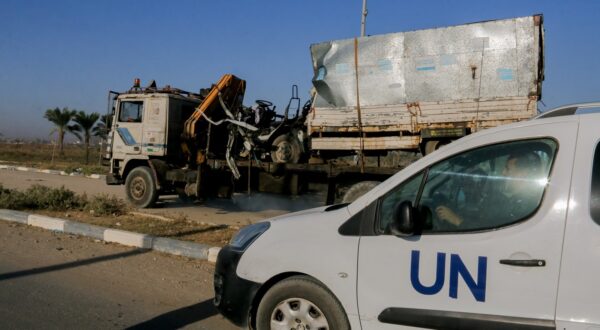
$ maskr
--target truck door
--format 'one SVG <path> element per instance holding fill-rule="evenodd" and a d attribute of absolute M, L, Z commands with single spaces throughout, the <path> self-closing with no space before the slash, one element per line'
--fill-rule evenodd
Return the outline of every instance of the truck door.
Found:
<path fill-rule="evenodd" d="M 144 100 L 129 100 L 125 99 L 118 102 L 118 110 L 117 121 L 115 125 L 115 130 L 116 132 L 113 143 L 114 153 L 120 153 L 132 155 L 141 154 L 143 130 L 144 110 Z"/>
<path fill-rule="evenodd" d="M 418 170 L 408 179 L 400 183 L 379 198 L 377 216 L 374 221 L 375 235 L 361 237 L 360 242 L 357 292 L 362 329 L 395 329 L 400 325 L 433 328 L 481 328 L 555 327 L 555 311 L 562 244 L 577 123 L 572 121 L 568 126 L 550 125 L 531 126 L 526 130 L 506 130 L 482 136 L 454 148 L 450 145 L 433 157 L 434 162 Z M 402 237 L 391 234 L 390 227 L 397 205 L 403 201 L 411 201 L 417 208 L 421 227 L 416 235 Z"/>

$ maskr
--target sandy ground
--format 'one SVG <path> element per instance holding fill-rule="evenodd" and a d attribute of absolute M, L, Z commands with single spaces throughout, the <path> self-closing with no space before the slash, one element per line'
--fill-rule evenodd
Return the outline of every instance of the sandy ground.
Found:
<path fill-rule="evenodd" d="M 235 194 L 233 200 L 211 200 L 203 202 L 183 203 L 174 196 L 166 196 L 162 197 L 156 208 L 139 210 L 145 212 L 164 215 L 168 217 L 175 217 L 183 215 L 194 221 L 237 226 L 250 224 L 263 219 L 287 213 L 291 211 L 296 211 L 323 205 L 324 196 L 316 194 L 312 194 L 298 197 L 280 196 L 267 194 L 255 193 L 249 196 L 245 194 Z M 78 193 L 86 193 L 88 196 L 101 193 L 113 195 L 125 199 L 124 186 L 107 186 L 103 180 L 98 180 L 81 177 L 74 177 L 28 172 L 23 172 L 8 170 L 0 170 L 0 183 L 8 188 L 25 189 L 34 184 L 39 184 L 54 187 L 63 186 Z"/>
<path fill-rule="evenodd" d="M 233 325 L 219 315 L 212 304 L 213 291 L 212 282 L 214 267 L 209 263 L 111 244 L 98 243 L 90 239 L 0 221 L 0 329 L 170 329 L 179 328 L 202 329 L 235 329 Z"/>

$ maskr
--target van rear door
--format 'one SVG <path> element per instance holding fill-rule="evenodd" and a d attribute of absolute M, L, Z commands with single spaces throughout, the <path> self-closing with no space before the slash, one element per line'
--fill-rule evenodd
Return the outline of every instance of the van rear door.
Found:
<path fill-rule="evenodd" d="M 581 120 L 574 166 L 573 181 L 571 187 L 571 197 L 569 201 L 569 211 L 565 236 L 557 305 L 557 328 L 578 329 L 585 329 L 600 328 L 600 194 L 600 133 L 598 129 L 600 125 L 600 118 L 596 115 L 581 115 Z"/>

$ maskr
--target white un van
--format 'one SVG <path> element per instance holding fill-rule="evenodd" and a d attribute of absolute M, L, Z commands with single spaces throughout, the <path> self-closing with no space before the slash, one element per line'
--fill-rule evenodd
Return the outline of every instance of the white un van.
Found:
<path fill-rule="evenodd" d="M 401 326 L 430 328 L 513 329 L 600 329 L 600 114 L 581 114 L 600 107 L 599 103 L 568 106 L 550 111 L 532 120 L 486 130 L 459 140 L 412 164 L 349 205 L 333 205 L 282 216 L 243 228 L 219 254 L 215 272 L 215 304 L 221 313 L 237 325 L 261 329 L 395 329 Z"/>

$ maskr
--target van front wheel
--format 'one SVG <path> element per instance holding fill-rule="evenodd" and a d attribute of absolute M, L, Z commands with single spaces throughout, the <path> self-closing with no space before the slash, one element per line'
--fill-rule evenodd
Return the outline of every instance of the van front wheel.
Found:
<path fill-rule="evenodd" d="M 307 276 L 293 276 L 276 284 L 265 294 L 258 307 L 256 321 L 257 329 L 312 329 L 317 330 L 350 329 L 349 323 L 343 308 L 340 303 L 327 288 L 317 281 Z"/>

